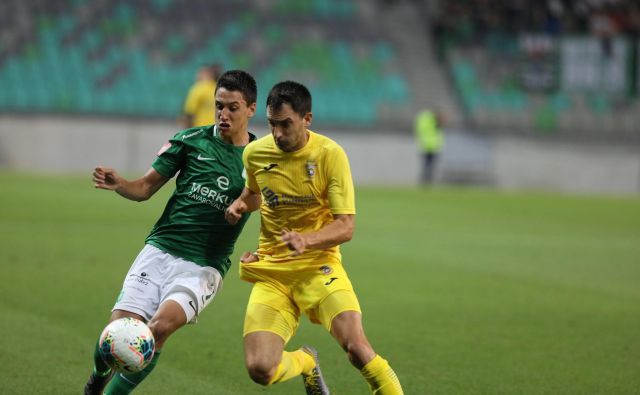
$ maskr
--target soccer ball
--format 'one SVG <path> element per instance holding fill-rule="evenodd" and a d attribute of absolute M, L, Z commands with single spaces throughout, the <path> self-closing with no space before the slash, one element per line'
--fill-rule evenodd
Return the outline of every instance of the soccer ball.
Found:
<path fill-rule="evenodd" d="M 145 323 L 137 319 L 128 317 L 115 320 L 107 325 L 100 336 L 99 343 L 99 353 L 104 361 L 112 368 L 123 373 L 133 373 L 138 372 L 145 368 L 153 358 L 155 351 L 155 340 L 152 333 Z"/>

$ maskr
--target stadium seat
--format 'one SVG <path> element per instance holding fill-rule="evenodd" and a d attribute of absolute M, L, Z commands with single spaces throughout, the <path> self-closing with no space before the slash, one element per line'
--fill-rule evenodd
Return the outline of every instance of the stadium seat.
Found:
<path fill-rule="evenodd" d="M 264 6 L 259 10 L 223 0 L 214 1 L 216 7 L 201 2 L 178 0 L 150 0 L 146 2 L 94 2 L 86 0 L 68 2 L 50 2 L 32 9 L 37 16 L 33 37 L 24 44 L 19 52 L 2 54 L 6 59 L 0 63 L 0 79 L 3 89 L 0 99 L 0 111 L 27 109 L 89 114 L 124 115 L 139 114 L 174 118 L 180 111 L 182 101 L 198 67 L 211 62 L 222 62 L 224 69 L 239 68 L 255 73 L 260 87 L 267 87 L 282 79 L 299 79 L 313 87 L 317 114 L 328 114 L 334 123 L 375 123 L 380 105 L 399 106 L 410 99 L 410 88 L 403 76 L 394 66 L 394 50 L 390 43 L 367 26 L 354 23 L 358 10 L 353 0 L 315 0 L 307 2 L 280 0 Z M 224 14 L 223 23 L 212 25 L 205 15 L 211 11 Z M 301 17 L 282 24 L 282 13 Z M 56 75 L 50 79 L 34 78 L 34 73 Z M 32 7 L 17 0 L 9 0 L 16 7 Z M 208 33 L 204 36 L 190 34 L 189 30 Z"/>

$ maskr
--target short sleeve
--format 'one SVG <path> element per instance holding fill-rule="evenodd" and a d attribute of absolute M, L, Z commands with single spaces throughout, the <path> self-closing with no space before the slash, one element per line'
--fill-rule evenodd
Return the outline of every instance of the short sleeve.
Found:
<path fill-rule="evenodd" d="M 355 202 L 353 181 L 347 156 L 343 149 L 339 145 L 329 150 L 325 162 L 327 166 L 328 198 L 330 207 L 332 214 L 355 214 Z"/>
<path fill-rule="evenodd" d="M 185 146 L 183 142 L 175 137 L 169 140 L 169 142 L 165 143 L 160 150 L 156 159 L 153 163 L 152 166 L 158 173 L 167 178 L 172 178 L 183 166 L 185 154 Z"/>

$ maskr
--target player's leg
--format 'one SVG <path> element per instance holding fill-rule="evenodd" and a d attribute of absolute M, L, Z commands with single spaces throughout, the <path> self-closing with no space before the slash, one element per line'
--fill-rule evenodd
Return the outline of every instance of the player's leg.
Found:
<path fill-rule="evenodd" d="M 183 307 L 180 303 L 172 299 L 168 299 L 163 302 L 156 313 L 149 322 L 148 325 L 154 336 L 156 347 L 156 353 L 162 350 L 163 347 L 169 336 L 189 322 L 193 317 L 188 316 Z"/>
<path fill-rule="evenodd" d="M 344 311 L 336 316 L 332 321 L 331 330 L 332 335 L 347 354 L 349 360 L 353 366 L 360 370 L 369 362 L 373 359 L 376 355 L 365 334 L 361 324 L 361 314 L 356 311 Z"/>
<path fill-rule="evenodd" d="M 304 301 L 305 311 L 313 322 L 321 323 L 332 335 L 346 352 L 350 361 L 361 373 L 369 384 L 372 394 L 387 395 L 403 394 L 402 389 L 395 374 L 386 361 L 376 354 L 366 337 L 362 324 L 360 305 L 348 276 L 342 265 L 325 265 L 320 268 L 321 273 L 316 273 L 313 278 L 308 278 L 296 299 Z"/>
<path fill-rule="evenodd" d="M 149 321 L 148 325 L 154 336 L 156 343 L 156 351 L 154 357 L 148 366 L 140 372 L 132 374 L 117 374 L 105 390 L 105 395 L 123 395 L 128 394 L 142 382 L 154 369 L 160 356 L 164 345 L 169 337 L 176 331 L 188 323 L 196 323 L 198 315 L 213 301 L 214 297 L 222 288 L 222 277 L 218 271 L 210 267 L 203 267 L 192 262 L 168 254 L 164 254 L 166 262 L 166 275 L 162 280 L 163 287 L 160 296 L 160 306 Z"/>
<path fill-rule="evenodd" d="M 298 326 L 299 318 L 296 307 L 292 305 L 290 298 L 283 293 L 281 289 L 268 283 L 259 282 L 254 285 L 249 301 L 245 317 L 244 332 L 245 363 L 248 372 L 253 381 L 262 385 L 268 385 L 288 380 L 299 375 L 310 374 L 315 366 L 314 357 L 303 349 L 292 352 L 284 351 L 285 345 L 294 334 Z"/>
<path fill-rule="evenodd" d="M 104 391 L 104 395 L 125 395 L 131 393 L 154 369 L 160 357 L 162 348 L 169 336 L 183 326 L 187 324 L 189 318 L 180 303 L 174 300 L 169 299 L 164 301 L 149 322 L 148 325 L 154 336 L 156 343 L 156 350 L 153 358 L 149 364 L 141 371 L 136 373 L 128 374 L 119 373 L 115 375 Z"/>
<path fill-rule="evenodd" d="M 154 247 L 146 245 L 137 256 L 125 278 L 122 289 L 113 308 L 109 323 L 117 318 L 130 317 L 136 318 L 146 322 L 158 308 L 158 291 L 159 275 L 155 267 L 162 263 L 163 252 Z M 109 367 L 103 361 L 98 352 L 97 342 L 94 351 L 94 369 L 85 387 L 84 394 L 102 394 L 103 389 L 112 377 L 112 373 Z"/>
<path fill-rule="evenodd" d="M 245 362 L 247 370 L 252 380 L 257 383 L 265 386 L 289 380 L 300 375 L 311 375 L 316 365 L 316 360 L 317 356 L 313 354 L 316 351 L 306 347 L 292 352 L 284 351 L 285 343 L 281 337 L 272 332 L 264 331 L 248 333 L 244 338 Z"/>
<path fill-rule="evenodd" d="M 104 389 L 113 376 L 113 373 L 111 369 L 104 361 L 100 355 L 99 350 L 99 339 L 96 343 L 94 350 L 94 367 L 88 381 L 85 386 L 84 391 L 84 395 L 101 395 Z M 109 323 L 119 318 L 130 317 L 145 321 L 143 317 L 138 314 L 132 312 L 121 310 L 114 310 L 110 316 Z"/>
<path fill-rule="evenodd" d="M 361 312 L 353 310 L 347 310 L 339 313 L 331 320 L 330 332 L 347 354 L 352 365 L 358 369 L 368 383 L 372 394 L 379 395 L 397 395 L 404 394 L 401 385 L 395 373 L 386 360 L 376 354 L 366 337 L 362 324 Z M 325 315 L 330 315 L 329 310 L 338 311 L 342 306 L 352 304 L 348 299 L 355 299 L 355 294 L 347 291 L 340 291 L 330 295 L 322 304 Z"/>
<path fill-rule="evenodd" d="M 279 336 L 271 332 L 264 331 L 250 332 L 244 336 L 244 348 L 245 364 L 250 377 L 255 382 L 262 385 L 270 385 L 278 367 L 281 362 L 284 349 L 284 340 Z"/>

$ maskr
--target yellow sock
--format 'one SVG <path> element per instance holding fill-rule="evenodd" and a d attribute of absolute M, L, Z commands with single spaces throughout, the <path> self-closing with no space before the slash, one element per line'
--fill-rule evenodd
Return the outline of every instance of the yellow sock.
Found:
<path fill-rule="evenodd" d="M 386 360 L 376 354 L 376 357 L 364 366 L 361 371 L 363 376 L 369 384 L 371 393 L 375 395 L 403 395 L 403 391 L 398 378 L 395 373 Z"/>
<path fill-rule="evenodd" d="M 300 350 L 292 352 L 283 352 L 281 361 L 270 383 L 268 384 L 272 384 L 285 381 L 297 376 L 304 372 L 308 374 L 315 365 L 313 358 L 308 354 Z"/>

